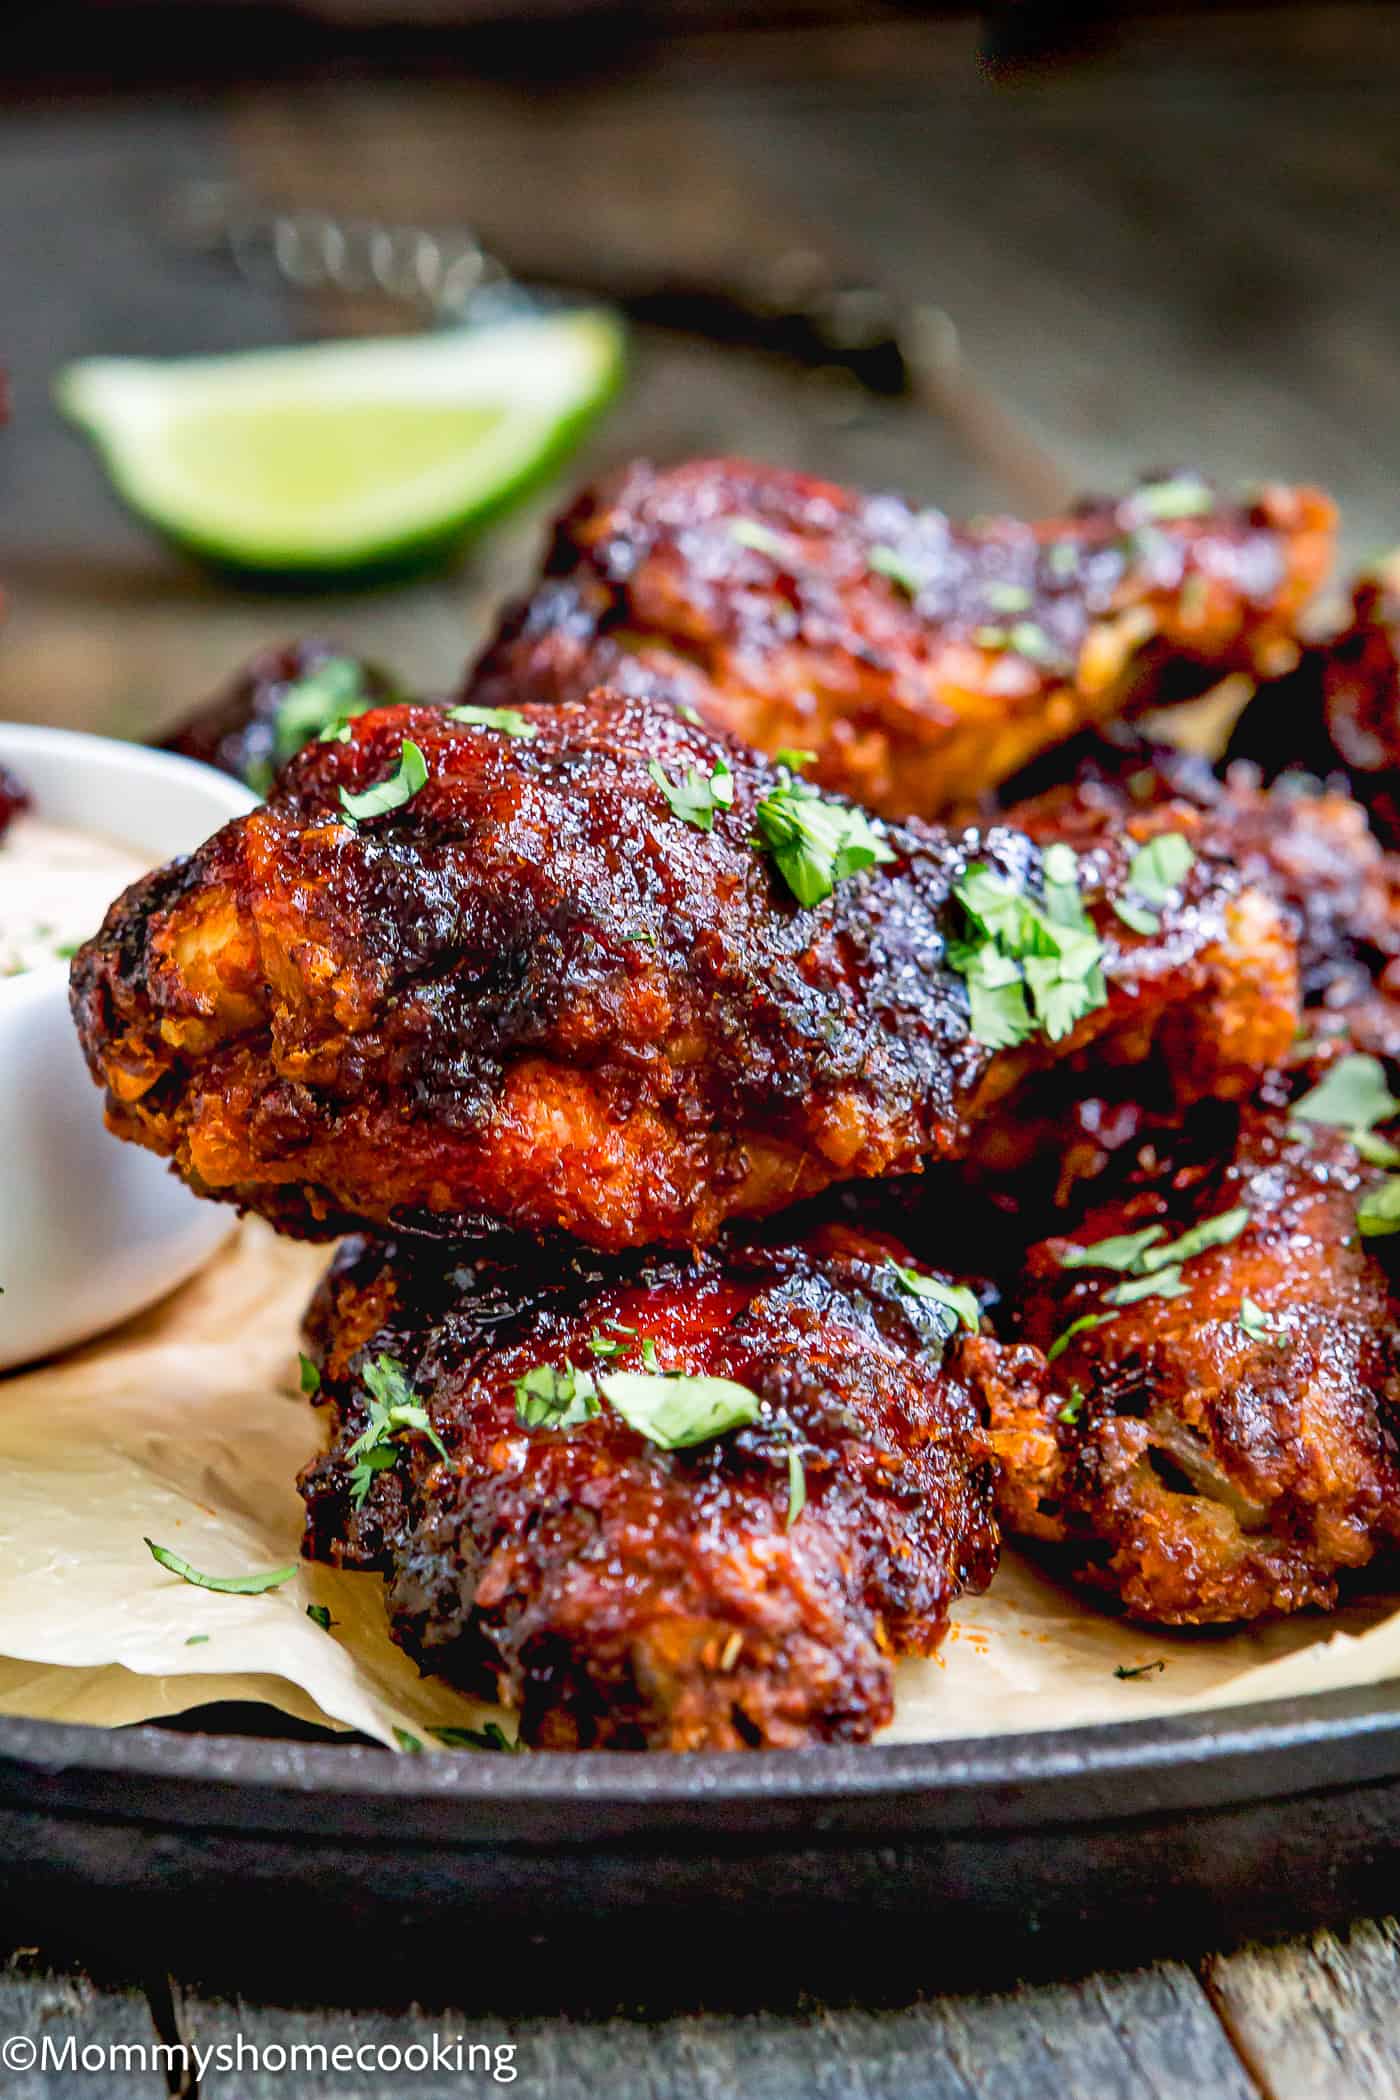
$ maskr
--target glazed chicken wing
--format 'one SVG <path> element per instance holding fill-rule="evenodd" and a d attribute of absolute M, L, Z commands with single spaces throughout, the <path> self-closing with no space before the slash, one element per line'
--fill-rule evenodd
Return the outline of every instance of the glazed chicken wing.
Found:
<path fill-rule="evenodd" d="M 487 1219 L 534 1231 L 561 1230 L 602 1248 L 707 1243 L 728 1217 L 766 1215 L 836 1182 L 916 1169 L 1014 1122 L 1022 1090 L 1048 1077 L 1073 1092 L 1087 1064 L 1139 1065 L 1161 1046 L 1176 1097 L 1238 1096 L 1288 1048 L 1297 1019 L 1294 953 L 1275 906 L 1204 849 L 1149 933 L 1115 915 L 1134 841 L 1117 837 L 1053 870 L 1019 833 L 880 830 L 656 700 L 605 695 L 466 723 L 426 708 L 369 713 L 291 762 L 267 804 L 127 892 L 73 963 L 74 1014 L 114 1130 L 168 1156 L 195 1189 L 262 1211 L 290 1231 L 331 1233 L 356 1220 L 462 1238 Z"/>
<path fill-rule="evenodd" d="M 470 1261 L 444 1269 L 393 1243 L 348 1242 L 315 1300 L 308 1328 L 332 1414 L 330 1452 L 303 1475 L 308 1555 L 386 1575 L 394 1636 L 426 1669 L 519 1710 L 522 1738 L 543 1747 L 726 1749 L 865 1739 L 892 1717 L 894 1655 L 931 1653 L 959 1592 L 984 1588 L 997 1564 L 990 1454 L 952 1332 L 977 1320 L 976 1300 L 914 1272 L 902 1250 L 834 1228 L 803 1245 L 600 1266 L 587 1260 Z M 427 1415 L 388 1444 L 389 1461 L 361 1472 L 375 1384 Z M 716 1396 L 729 1399 L 734 1427 L 668 1448 L 712 1424 Z"/>
<path fill-rule="evenodd" d="M 1268 779 L 1301 771 L 1323 780 L 1338 780 L 1365 808 L 1384 846 L 1400 849 L 1400 560 L 1393 556 L 1378 575 L 1361 580 L 1354 592 L 1350 622 L 1339 634 L 1306 650 L 1294 671 L 1261 686 L 1237 720 L 1228 756 L 1253 761 Z"/>
<path fill-rule="evenodd" d="M 1157 665 L 1170 658 L 1175 696 L 1202 690 L 1232 668 L 1281 669 L 1296 660 L 1295 619 L 1328 565 L 1333 509 L 1316 491 L 1270 488 L 1245 507 L 1217 500 L 1196 475 L 1147 482 L 1119 502 L 1097 502 L 1035 526 L 1004 518 L 960 528 L 940 513 L 742 461 L 719 460 L 660 470 L 641 463 L 580 498 L 558 523 L 542 582 L 514 609 L 468 682 L 467 698 L 489 705 L 578 698 L 597 685 L 662 692 L 769 753 L 800 746 L 816 753 L 814 778 L 889 816 L 938 816 L 974 799 L 1026 764 L 1037 751 L 1158 692 Z"/>
<path fill-rule="evenodd" d="M 1018 1300 L 1025 1349 L 986 1363 L 981 1380 L 1002 1475 L 1000 1504 L 1007 1532 L 1060 1544 L 1080 1581 L 1116 1596 L 1131 1617 L 1166 1624 L 1241 1621 L 1335 1602 L 1339 1577 L 1400 1537 L 1400 1472 L 1394 1436 L 1400 1392 L 1395 1303 L 1379 1259 L 1357 1228 L 1358 1200 L 1381 1179 L 1334 1129 L 1291 1126 L 1280 1111 L 1248 1109 L 1228 1163 L 1188 1165 L 1093 1211 L 1070 1236 L 1051 1238 L 1031 1250 Z"/>
<path fill-rule="evenodd" d="M 309 639 L 262 652 L 236 674 L 228 685 L 164 736 L 162 747 L 224 770 L 259 794 L 266 794 L 278 769 L 306 744 L 339 719 L 366 711 L 396 698 L 397 682 L 378 666 L 364 662 L 333 643 Z"/>

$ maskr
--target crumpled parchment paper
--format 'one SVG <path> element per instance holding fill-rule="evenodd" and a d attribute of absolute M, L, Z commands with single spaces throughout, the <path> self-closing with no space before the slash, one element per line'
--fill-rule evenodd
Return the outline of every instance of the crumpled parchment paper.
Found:
<path fill-rule="evenodd" d="M 329 1252 L 278 1240 L 265 1225 L 250 1221 L 199 1278 L 127 1327 L 57 1361 L 0 1383 L 0 1712 L 114 1725 L 167 1715 L 212 1700 L 262 1701 L 300 1718 L 358 1731 L 400 1748 L 399 1729 L 430 1749 L 432 1727 L 481 1727 L 493 1712 L 420 1675 L 386 1636 L 380 1579 L 299 1564 L 285 1587 L 256 1597 L 204 1592 L 157 1566 L 142 1541 L 147 1535 L 208 1574 L 244 1574 L 297 1561 L 302 1516 L 294 1476 L 316 1447 L 322 1422 L 298 1391 L 299 1317 Z M 1123 1626 L 1010 1550 L 989 1594 L 958 1605 L 950 1635 L 936 1659 L 900 1665 L 896 1722 L 882 1741 L 945 1738 L 1064 1727 L 1295 1695 L 1400 1676 L 1400 1598 L 1353 1605 L 1338 1617 L 1302 1616 L 1250 1632 L 1174 1634 Z M 313 1602 L 331 1611 L 329 1634 L 306 1615 Z"/>

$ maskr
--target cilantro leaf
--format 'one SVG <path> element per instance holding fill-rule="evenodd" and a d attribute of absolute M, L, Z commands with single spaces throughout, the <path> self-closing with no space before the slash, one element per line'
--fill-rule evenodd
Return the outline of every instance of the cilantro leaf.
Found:
<path fill-rule="evenodd" d="M 537 1365 L 518 1379 L 515 1388 L 515 1409 L 517 1421 L 526 1428 L 560 1430 L 574 1427 L 600 1413 L 600 1406 L 593 1377 L 566 1361 L 563 1366 Z"/>
<path fill-rule="evenodd" d="M 428 1730 L 443 1747 L 454 1749 L 467 1748 L 513 1754 L 524 1754 L 525 1745 L 518 1740 L 508 1737 L 496 1722 L 486 1722 L 481 1730 L 459 1727 L 435 1727 Z"/>
<path fill-rule="evenodd" d="M 1211 514 L 1215 507 L 1213 493 L 1197 474 L 1182 474 L 1158 480 L 1138 489 L 1130 499 L 1132 511 L 1139 517 L 1161 522 L 1190 519 Z"/>
<path fill-rule="evenodd" d="M 329 1632 L 333 1623 L 332 1617 L 328 1607 L 314 1603 L 306 1606 L 306 1616 L 325 1632 Z"/>
<path fill-rule="evenodd" d="M 344 1458 L 352 1463 L 351 1500 L 355 1509 L 364 1507 L 375 1473 L 396 1465 L 399 1454 L 396 1439 L 406 1432 L 422 1433 L 445 1462 L 450 1456 L 433 1426 L 427 1409 L 417 1402 L 399 1362 L 383 1353 L 361 1370 L 362 1383 L 370 1395 L 368 1427 L 345 1449 Z"/>
<path fill-rule="evenodd" d="M 972 937 L 949 945 L 947 962 L 968 984 L 971 1035 L 990 1049 L 1012 1047 L 1038 1030 L 1050 1041 L 1061 1040 L 1083 1016 L 1103 1004 L 1106 995 L 1101 966 L 1103 950 L 1083 902 L 1076 858 L 1070 848 L 1058 843 L 1048 848 L 1042 864 L 1043 901 L 1035 900 L 985 863 L 971 863 L 952 892 L 971 923 Z"/>
<path fill-rule="evenodd" d="M 912 599 L 917 598 L 925 580 L 922 566 L 893 546 L 878 543 L 870 549 L 867 558 L 869 569 L 883 576 Z"/>
<path fill-rule="evenodd" d="M 801 1453 L 796 1444 L 789 1444 L 787 1452 L 788 1492 L 786 1528 L 790 1530 L 805 1509 L 807 1499 L 805 1469 Z"/>
<path fill-rule="evenodd" d="M 1372 1237 L 1388 1236 L 1400 1230 L 1400 1174 L 1387 1175 L 1383 1182 L 1364 1193 L 1358 1205 L 1356 1214 L 1358 1227 L 1363 1236 Z"/>
<path fill-rule="evenodd" d="M 1113 901 L 1116 915 L 1134 931 L 1149 935 L 1160 930 L 1160 909 L 1171 903 L 1195 861 L 1195 852 L 1183 834 L 1162 833 L 1146 842 L 1134 855 L 1127 872 L 1127 896 Z"/>
<path fill-rule="evenodd" d="M 447 719 L 456 723 L 497 731 L 511 738 L 532 739 L 538 734 L 537 729 L 520 710 L 512 708 L 493 708 L 463 704 L 448 710 Z"/>
<path fill-rule="evenodd" d="M 1289 1122 L 1320 1125 L 1341 1129 L 1364 1158 L 1377 1165 L 1400 1166 L 1400 1148 L 1375 1133 L 1375 1125 L 1400 1115 L 1400 1101 L 1390 1092 L 1381 1060 L 1369 1055 L 1348 1054 L 1330 1068 L 1319 1083 L 1292 1106 Z"/>
<path fill-rule="evenodd" d="M 362 666 L 350 658 L 330 657 L 287 686 L 276 709 L 274 724 L 275 766 L 282 766 L 314 737 L 337 735 L 351 720 L 377 705 L 366 689 Z"/>
<path fill-rule="evenodd" d="M 793 777 L 785 767 L 780 769 L 780 783 L 757 805 L 755 844 L 767 850 L 798 903 L 810 909 L 832 894 L 837 883 L 869 866 L 894 860 L 894 854 L 863 811 L 824 800 L 814 786 Z"/>
<path fill-rule="evenodd" d="M 1179 1265 L 1164 1265 L 1155 1271 L 1131 1277 L 1104 1293 L 1104 1303 L 1119 1308 L 1154 1297 L 1169 1299 L 1185 1295 L 1186 1290 Z"/>
<path fill-rule="evenodd" d="M 765 555 L 776 562 L 791 560 L 791 548 L 783 536 L 758 521 L 745 518 L 729 520 L 728 528 L 731 537 L 745 548 Z"/>
<path fill-rule="evenodd" d="M 340 787 L 338 800 L 345 815 L 356 822 L 386 814 L 408 803 L 425 784 L 428 777 L 426 763 L 420 747 L 410 739 L 403 739 L 396 771 L 384 780 L 357 794 Z"/>
<path fill-rule="evenodd" d="M 1166 1237 L 1166 1228 L 1158 1222 L 1128 1234 L 1116 1235 L 1091 1244 L 1073 1246 L 1060 1256 L 1060 1267 L 1068 1269 L 1098 1267 L 1121 1271 L 1131 1271 L 1144 1252 Z"/>
<path fill-rule="evenodd" d="M 1245 1294 L 1241 1300 L 1238 1324 L 1241 1330 L 1250 1341 L 1260 1342 L 1276 1338 L 1282 1331 L 1278 1325 L 1270 1319 L 1254 1301 Z"/>
<path fill-rule="evenodd" d="M 1069 1346 L 1076 1336 L 1106 1323 L 1113 1316 L 1103 1313 L 1087 1313 L 1074 1320 L 1052 1341 L 1046 1353 L 1047 1364 L 1056 1360 Z"/>
<path fill-rule="evenodd" d="M 320 1391 L 321 1379 L 319 1371 L 313 1360 L 304 1353 L 299 1353 L 299 1370 L 300 1390 L 304 1396 L 313 1397 Z"/>
<path fill-rule="evenodd" d="M 425 1748 L 420 1738 L 407 1730 L 395 1725 L 392 1731 L 399 1749 L 408 1754 L 421 1754 Z"/>
<path fill-rule="evenodd" d="M 213 1577 L 196 1570 L 190 1563 L 145 1536 L 143 1542 L 159 1565 L 194 1586 L 219 1593 L 239 1595 L 259 1595 L 276 1589 L 287 1583 L 298 1572 L 295 1564 L 249 1575 L 229 1577 Z"/>
<path fill-rule="evenodd" d="M 716 810 L 732 808 L 734 789 L 732 769 L 721 755 L 708 775 L 693 766 L 688 767 L 681 783 L 673 785 L 659 761 L 651 760 L 647 769 L 654 783 L 662 789 L 675 816 L 706 832 L 712 831 Z"/>
<path fill-rule="evenodd" d="M 599 1378 L 598 1390 L 632 1428 L 662 1449 L 675 1450 L 707 1442 L 735 1428 L 758 1422 L 762 1406 L 758 1396 L 738 1382 L 718 1377 L 614 1373 Z"/>
<path fill-rule="evenodd" d="M 1080 1386 L 1074 1385 L 1071 1389 L 1069 1396 L 1057 1412 L 1055 1420 L 1067 1426 L 1076 1425 L 1080 1420 L 1086 1399 L 1086 1394 Z"/>
<path fill-rule="evenodd" d="M 890 1265 L 902 1289 L 914 1296 L 934 1302 L 952 1316 L 949 1332 L 954 1332 L 959 1322 L 972 1334 L 980 1331 L 981 1309 L 976 1294 L 967 1286 L 949 1285 L 938 1278 L 898 1263 L 891 1258 Z"/>

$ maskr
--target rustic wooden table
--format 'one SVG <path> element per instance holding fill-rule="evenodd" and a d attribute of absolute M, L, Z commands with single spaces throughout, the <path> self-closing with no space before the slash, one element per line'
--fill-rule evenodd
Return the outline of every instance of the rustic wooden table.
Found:
<path fill-rule="evenodd" d="M 1000 85 L 978 75 L 972 27 L 899 22 L 675 43 L 599 83 L 539 85 L 334 77 L 109 106 L 15 106 L 0 114 L 0 258 L 16 420 L 0 451 L 0 570 L 8 593 L 0 714 L 141 735 L 173 717 L 255 646 L 296 631 L 334 632 L 428 688 L 452 679 L 502 594 L 527 575 L 548 498 L 493 535 L 453 573 L 398 589 L 318 602 L 245 593 L 196 574 L 122 516 L 45 399 L 54 366 L 79 351 L 194 349 L 281 338 L 322 318 L 188 261 L 161 240 L 162 209 L 181 182 L 227 175 L 274 199 L 433 220 L 466 217 L 514 253 L 566 257 L 574 251 L 723 272 L 802 246 L 836 254 L 951 317 L 964 375 L 940 419 L 676 338 L 639 338 L 630 389 L 578 471 L 638 451 L 748 450 L 975 512 L 1009 500 L 1020 439 L 1076 483 L 1113 484 L 1138 466 L 1199 460 L 1224 477 L 1312 477 L 1342 494 L 1352 558 L 1400 538 L 1396 412 L 1400 376 L 1400 31 L 1386 8 L 1344 5 L 1142 23 L 1110 54 Z M 677 1947 L 667 1987 L 585 1963 L 578 1948 L 548 1935 L 489 1964 L 464 1946 L 427 1988 L 391 1970 L 343 1992 L 293 1973 L 261 1980 L 247 2001 L 208 1979 L 218 1920 L 172 1915 L 167 1949 L 124 1970 L 73 1926 L 56 1954 L 0 1894 L 0 2032 L 110 2042 L 430 2042 L 433 2035 L 516 2045 L 519 2089 L 533 2095 L 889 2096 L 889 2100 L 1208 2095 L 1333 2100 L 1400 2094 L 1400 1934 L 1391 1920 L 1297 1942 L 1090 1972 L 1074 1943 L 1047 1951 L 1033 1984 L 946 1992 L 956 1919 L 930 1919 L 926 1945 L 853 1994 L 802 1946 L 734 1993 L 722 1945 Z M 211 2072 L 206 2093 L 445 2094 L 488 2088 L 487 2074 Z M 4 2094 L 155 2095 L 189 2080 L 119 2061 L 100 2073 L 7 2071 Z"/>

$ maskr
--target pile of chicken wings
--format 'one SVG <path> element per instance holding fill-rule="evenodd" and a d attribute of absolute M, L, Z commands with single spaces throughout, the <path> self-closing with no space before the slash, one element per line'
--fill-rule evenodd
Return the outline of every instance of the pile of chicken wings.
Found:
<path fill-rule="evenodd" d="M 514 1709 L 522 1741 L 542 1747 L 733 1749 L 866 1739 L 893 1715 L 895 1659 L 934 1651 L 957 1596 L 990 1583 L 1005 1534 L 1106 1607 L 1153 1625 L 1225 1624 L 1334 1604 L 1360 1570 L 1382 1584 L 1400 1534 L 1394 1253 L 1400 1226 L 1400 578 L 1366 577 L 1339 633 L 1299 628 L 1329 565 L 1334 512 L 1317 491 L 1272 487 L 1232 500 L 1194 474 L 1163 475 L 1051 521 L 974 523 L 739 461 L 632 467 L 579 498 L 557 524 L 541 576 L 450 699 L 400 702 L 392 677 L 320 642 L 264 656 L 175 739 L 266 792 L 258 809 L 127 891 L 72 965 L 74 1018 L 114 1131 L 165 1156 L 191 1187 L 304 1237 L 346 1236 L 308 1312 L 304 1383 L 329 1432 L 302 1481 L 309 1555 L 384 1576 L 392 1634 L 425 1668 Z M 1159 738 L 1175 708 L 1230 679 L 1249 696 L 1219 766 Z"/>

